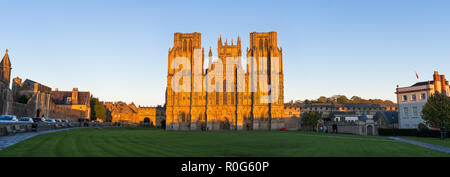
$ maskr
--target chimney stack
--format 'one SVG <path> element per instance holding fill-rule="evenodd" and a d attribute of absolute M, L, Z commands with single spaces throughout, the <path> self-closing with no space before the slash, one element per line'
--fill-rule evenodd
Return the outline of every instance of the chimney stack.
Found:
<path fill-rule="evenodd" d="M 446 94 L 446 82 L 445 75 L 440 75 L 441 83 L 441 91 L 445 96 Z"/>
<path fill-rule="evenodd" d="M 78 88 L 73 88 L 72 93 L 72 103 L 73 105 L 77 105 L 78 103 Z"/>
<path fill-rule="evenodd" d="M 433 79 L 434 83 L 434 90 L 437 91 L 438 91 L 438 86 L 439 86 L 437 82 L 441 79 L 440 78 L 438 71 L 434 71 Z"/>

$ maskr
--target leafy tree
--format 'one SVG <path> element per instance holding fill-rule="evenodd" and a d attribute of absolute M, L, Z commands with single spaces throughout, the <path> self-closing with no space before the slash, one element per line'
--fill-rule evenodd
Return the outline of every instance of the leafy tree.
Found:
<path fill-rule="evenodd" d="M 319 97 L 317 100 L 317 102 L 322 103 L 326 103 L 327 99 L 327 97 L 323 96 Z"/>
<path fill-rule="evenodd" d="M 321 118 L 321 114 L 319 112 L 313 111 L 314 112 L 309 112 L 303 113 L 301 121 L 302 125 L 309 126 L 313 126 L 313 127 L 317 125 L 318 122 Z"/>
<path fill-rule="evenodd" d="M 363 98 L 356 96 L 352 96 L 354 97 L 351 97 L 352 102 L 356 103 L 361 101 L 362 99 Z"/>
<path fill-rule="evenodd" d="M 107 120 L 106 119 L 106 109 L 103 104 L 98 100 L 100 99 L 91 96 L 90 100 L 91 112 L 91 119 L 94 120 L 101 119 L 103 121 Z"/>
<path fill-rule="evenodd" d="M 422 110 L 422 117 L 428 125 L 435 128 L 439 128 L 443 126 L 447 127 L 445 128 L 450 128 L 450 98 L 447 96 L 441 93 L 435 92 L 437 93 L 432 94 L 427 101 Z"/>
<path fill-rule="evenodd" d="M 336 98 L 338 99 L 336 99 L 338 104 L 345 104 L 349 102 L 348 98 L 346 96 L 342 95 L 341 95 Z"/>
<path fill-rule="evenodd" d="M 303 101 L 299 100 L 297 100 L 293 103 L 294 105 L 309 104 L 379 104 L 384 105 L 388 104 L 392 105 L 396 103 L 389 100 L 375 99 L 371 99 L 367 100 L 357 96 L 352 96 L 350 100 L 344 95 L 334 95 L 331 97 L 322 96 L 315 100 L 309 100 L 307 99 Z M 292 100 L 291 103 L 292 105 Z"/>

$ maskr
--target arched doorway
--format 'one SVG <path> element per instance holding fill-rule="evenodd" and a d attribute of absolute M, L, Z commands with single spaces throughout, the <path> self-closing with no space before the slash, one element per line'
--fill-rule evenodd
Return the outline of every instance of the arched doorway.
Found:
<path fill-rule="evenodd" d="M 243 129 L 249 131 L 250 129 L 251 131 L 253 126 L 250 118 L 250 116 L 244 116 L 243 125 L 244 123 L 243 128 Z"/>
<path fill-rule="evenodd" d="M 373 136 L 373 126 L 372 125 L 368 125 L 367 128 L 367 135 L 369 136 Z"/>
<path fill-rule="evenodd" d="M 231 126 L 229 121 L 228 118 L 225 117 L 224 119 L 220 121 L 220 130 L 230 130 Z"/>
<path fill-rule="evenodd" d="M 150 118 L 146 117 L 145 117 L 143 121 L 146 127 L 148 125 L 149 126 L 153 126 L 150 121 Z"/>
<path fill-rule="evenodd" d="M 37 109 L 36 114 L 36 118 L 42 117 L 40 115 L 41 112 L 40 109 Z"/>

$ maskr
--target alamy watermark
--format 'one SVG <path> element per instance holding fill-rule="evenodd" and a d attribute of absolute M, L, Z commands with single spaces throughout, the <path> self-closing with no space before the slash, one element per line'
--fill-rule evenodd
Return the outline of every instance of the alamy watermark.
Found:
<path fill-rule="evenodd" d="M 278 100 L 280 93 L 280 59 L 277 57 L 271 57 L 270 61 L 265 57 L 253 58 L 255 57 L 248 58 L 249 62 L 248 72 L 249 78 L 247 85 L 245 81 L 245 73 L 240 63 L 242 58 L 238 57 L 227 57 L 225 63 L 221 60 L 217 60 L 212 69 L 206 73 L 206 77 L 204 77 L 202 69 L 202 50 L 195 48 L 192 63 L 187 57 L 176 57 L 171 64 L 170 68 L 175 70 L 171 83 L 172 90 L 177 93 L 184 92 L 201 92 L 204 90 L 209 93 L 216 91 L 217 92 L 234 92 L 243 93 L 247 89 L 251 92 L 256 92 L 258 91 L 264 94 L 260 96 L 260 103 L 273 103 Z M 224 75 L 226 79 L 224 85 Z M 237 82 L 237 86 L 233 85 Z"/>

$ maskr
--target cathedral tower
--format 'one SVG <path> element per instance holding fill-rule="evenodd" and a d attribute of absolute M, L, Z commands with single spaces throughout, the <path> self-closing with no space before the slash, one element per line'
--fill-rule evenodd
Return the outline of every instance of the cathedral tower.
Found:
<path fill-rule="evenodd" d="M 204 72 L 204 51 L 201 47 L 201 33 L 194 32 L 196 33 L 174 33 L 174 41 L 173 48 L 169 49 L 168 64 L 167 87 L 166 104 L 167 102 L 166 117 L 167 115 L 166 123 L 168 129 L 178 130 L 196 128 L 196 125 L 192 125 L 191 123 L 202 118 L 204 114 L 196 109 L 204 109 L 205 99 L 202 83 Z M 182 85 L 182 90 L 174 91 L 173 84 L 172 82 L 177 82 L 177 84 Z M 174 78 L 178 72 L 179 75 L 182 70 L 190 73 L 182 73 L 187 76 L 177 80 L 179 78 Z M 194 84 L 200 87 L 200 90 L 195 88 Z M 194 60 L 195 56 L 196 56 L 198 60 Z"/>
<path fill-rule="evenodd" d="M 9 88 L 11 72 L 11 64 L 8 53 L 8 50 L 6 50 L 6 52 L 0 64 L 1 66 L 0 74 L 1 76 L 1 81 L 4 85 L 5 86 Z"/>

